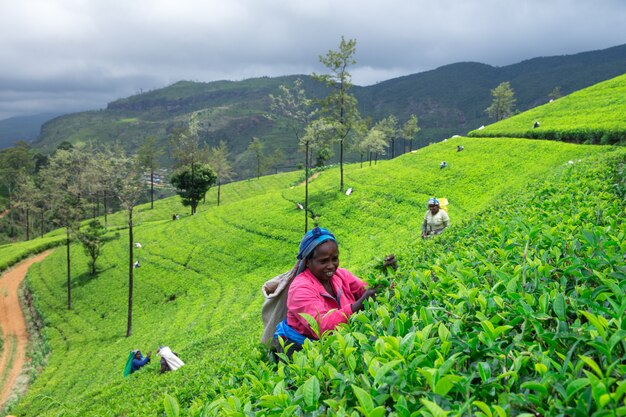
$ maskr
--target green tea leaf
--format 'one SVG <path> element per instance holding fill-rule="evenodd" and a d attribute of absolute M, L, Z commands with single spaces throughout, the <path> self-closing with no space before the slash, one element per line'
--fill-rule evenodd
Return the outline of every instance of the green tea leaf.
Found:
<path fill-rule="evenodd" d="M 352 385 L 352 389 L 358 400 L 360 405 L 363 410 L 364 414 L 368 415 L 374 408 L 374 404 L 371 395 L 367 392 L 361 388 L 355 385 Z"/>
<path fill-rule="evenodd" d="M 164 398 L 164 404 L 165 412 L 167 417 L 178 417 L 180 412 L 179 405 L 176 399 L 173 397 L 165 393 Z"/>
<path fill-rule="evenodd" d="M 472 404 L 481 410 L 486 417 L 492 417 L 493 414 L 492 414 L 491 410 L 487 404 L 481 401 L 473 401 Z"/>
<path fill-rule="evenodd" d="M 434 402 L 431 401 L 424 398 L 423 397 L 420 401 L 428 410 L 433 416 L 434 417 L 446 417 L 449 413 L 449 411 L 446 411 L 442 409 L 439 405 Z"/>
<path fill-rule="evenodd" d="M 303 395 L 305 403 L 308 407 L 313 408 L 317 408 L 317 404 L 320 396 L 320 386 L 318 378 L 315 376 L 313 376 L 304 383 L 303 388 Z"/>
<path fill-rule="evenodd" d="M 559 294 L 557 294 L 553 302 L 553 309 L 558 318 L 562 321 L 566 321 L 566 305 L 564 297 L 560 292 Z"/>

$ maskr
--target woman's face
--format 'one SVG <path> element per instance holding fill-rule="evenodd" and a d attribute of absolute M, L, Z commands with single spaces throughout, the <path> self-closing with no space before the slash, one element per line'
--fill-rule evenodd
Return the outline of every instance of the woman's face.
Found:
<path fill-rule="evenodd" d="M 337 269 L 339 265 L 339 253 L 337 243 L 331 240 L 328 240 L 317 247 L 314 251 L 312 257 L 307 260 L 307 267 L 316 278 L 322 283 L 329 282 Z"/>
<path fill-rule="evenodd" d="M 439 206 L 434 204 L 429 204 L 428 207 L 432 215 L 436 214 L 439 210 Z"/>

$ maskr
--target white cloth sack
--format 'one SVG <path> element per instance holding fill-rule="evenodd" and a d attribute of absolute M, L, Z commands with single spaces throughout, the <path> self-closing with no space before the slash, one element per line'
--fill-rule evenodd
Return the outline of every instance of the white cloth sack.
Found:
<path fill-rule="evenodd" d="M 267 344 L 271 341 L 275 332 L 277 324 L 286 318 L 287 310 L 287 296 L 289 287 L 296 275 L 299 263 L 298 261 L 291 270 L 281 274 L 264 283 L 262 290 L 265 300 L 262 309 L 262 318 L 264 326 L 263 334 L 260 342 Z"/>
<path fill-rule="evenodd" d="M 172 371 L 176 370 L 184 365 L 184 362 L 173 353 L 169 347 L 163 347 L 158 350 L 157 354 L 161 356 L 167 363 Z"/>

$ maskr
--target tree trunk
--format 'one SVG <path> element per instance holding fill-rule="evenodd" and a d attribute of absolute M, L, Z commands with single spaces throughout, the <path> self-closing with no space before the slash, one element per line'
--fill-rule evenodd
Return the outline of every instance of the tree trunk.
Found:
<path fill-rule="evenodd" d="M 218 208 L 220 204 L 221 188 L 221 179 L 218 180 L 218 181 L 217 202 L 217 203 Z"/>
<path fill-rule="evenodd" d="M 409 150 L 412 151 L 412 149 L 413 139 L 410 139 L 409 144 L 410 142 Z"/>
<path fill-rule="evenodd" d="M 151 209 L 155 208 L 154 207 L 154 171 L 155 170 L 151 169 Z"/>
<path fill-rule="evenodd" d="M 44 209 L 41 209 L 41 221 L 40 228 L 41 238 L 43 238 L 44 234 Z"/>
<path fill-rule="evenodd" d="M 361 151 L 360 158 L 360 168 L 364 167 L 363 166 L 363 154 Z"/>
<path fill-rule="evenodd" d="M 133 221 L 132 217 L 133 213 L 132 207 L 128 212 L 129 238 L 129 281 L 128 304 L 128 309 L 127 328 L 126 337 L 130 337 L 132 334 L 132 317 L 133 295 L 134 262 L 133 255 Z"/>
<path fill-rule="evenodd" d="M 105 189 L 103 192 L 103 199 L 104 217 L 105 227 L 109 226 L 108 225 L 107 216 L 108 209 L 107 204 L 107 193 Z"/>
<path fill-rule="evenodd" d="M 394 159 L 395 157 L 395 140 L 393 137 L 391 140 L 391 159 Z"/>
<path fill-rule="evenodd" d="M 369 165 L 371 168 L 372 162 L 372 152 L 369 152 Z"/>
<path fill-rule="evenodd" d="M 30 223 L 29 214 L 29 210 L 27 207 L 25 212 L 26 218 L 26 239 L 27 241 L 30 240 Z"/>
<path fill-rule="evenodd" d="M 304 209 L 305 219 L 305 231 L 304 229 L 305 235 L 308 230 L 308 192 L 309 170 L 309 143 L 310 142 L 306 141 L 305 148 L 305 203 Z"/>
<path fill-rule="evenodd" d="M 343 140 L 343 138 L 340 142 L 340 191 L 343 191 L 344 187 L 344 178 L 343 159 L 343 150 L 344 152 L 343 145 L 344 145 Z"/>
<path fill-rule="evenodd" d="M 70 228 L 66 226 L 66 249 L 67 271 L 67 300 L 68 310 L 71 310 L 72 306 L 71 299 L 71 280 L 70 282 L 71 274 L 71 269 L 70 264 L 71 266 L 70 249 Z"/>

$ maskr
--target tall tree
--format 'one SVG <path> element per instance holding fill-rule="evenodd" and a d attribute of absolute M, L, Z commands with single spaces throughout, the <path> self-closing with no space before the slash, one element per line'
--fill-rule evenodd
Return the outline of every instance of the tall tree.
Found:
<path fill-rule="evenodd" d="M 555 86 L 553 90 L 549 93 L 548 98 L 549 96 L 550 100 L 556 100 L 562 96 L 563 95 L 560 86 Z"/>
<path fill-rule="evenodd" d="M 222 182 L 231 178 L 233 174 L 233 170 L 229 161 L 229 155 L 226 143 L 221 140 L 219 146 L 210 150 L 209 157 L 209 164 L 216 174 L 217 179 L 216 179 L 218 188 L 217 193 L 217 205 L 220 206 L 221 188 Z"/>
<path fill-rule="evenodd" d="M 183 205 L 191 207 L 191 214 L 194 215 L 200 201 L 209 189 L 211 185 L 215 184 L 216 179 L 216 175 L 209 165 L 204 164 L 195 166 L 193 173 L 190 169 L 180 169 L 174 173 L 170 180 L 172 184 L 176 189 L 181 198 Z"/>
<path fill-rule="evenodd" d="M 302 85 L 302 80 L 299 78 L 294 81 L 292 88 L 281 84 L 278 96 L 270 95 L 272 110 L 279 116 L 283 117 L 287 120 L 287 124 L 299 145 L 304 148 L 305 190 L 304 208 L 305 218 L 305 234 L 308 229 L 308 188 L 310 163 L 309 148 L 309 140 L 302 141 L 305 134 L 305 130 L 317 113 L 317 109 L 314 108 L 312 100 L 308 98 Z"/>
<path fill-rule="evenodd" d="M 14 198 L 14 207 L 24 210 L 25 217 L 25 226 L 26 240 L 30 240 L 30 215 L 38 208 L 37 204 L 40 198 L 40 191 L 36 185 L 33 177 L 23 172 L 18 175 L 15 189 Z"/>
<path fill-rule="evenodd" d="M 410 145 L 409 147 L 409 151 L 412 151 L 412 145 L 416 134 L 420 131 L 420 127 L 418 125 L 418 120 L 416 115 L 411 115 L 410 117 L 400 129 L 400 136 L 405 142 L 408 140 Z M 404 146 L 406 152 L 406 142 Z"/>
<path fill-rule="evenodd" d="M 158 160 L 163 154 L 163 149 L 158 146 L 157 138 L 154 135 L 145 140 L 138 150 L 138 157 L 139 161 L 144 168 L 149 170 L 150 174 L 150 195 L 151 209 L 154 209 L 154 176 L 155 172 L 158 167 Z"/>
<path fill-rule="evenodd" d="M 196 172 L 196 168 L 200 165 L 208 162 L 208 148 L 200 144 L 200 127 L 197 113 L 194 113 L 190 118 L 187 128 L 177 130 L 171 137 L 170 142 L 173 147 L 173 156 L 176 162 L 175 167 L 181 172 L 189 172 L 190 176 L 184 180 L 190 182 L 191 189 L 200 188 L 195 184 Z M 197 204 L 192 204 L 192 215 L 196 210 Z"/>
<path fill-rule="evenodd" d="M 323 83 L 330 88 L 329 94 L 320 102 L 322 117 L 332 121 L 335 128 L 335 140 L 339 143 L 340 151 L 339 159 L 340 165 L 340 190 L 343 191 L 344 185 L 344 171 L 343 167 L 344 151 L 344 143 L 354 126 L 360 118 L 357 108 L 357 99 L 349 92 L 352 86 L 351 75 L 347 68 L 356 63 L 354 56 L 356 49 L 356 40 L 352 39 L 346 41 L 343 36 L 337 51 L 329 50 L 326 55 L 320 57 L 320 61 L 331 73 L 322 75 L 312 74 L 313 78 Z"/>
<path fill-rule="evenodd" d="M 255 159 L 257 168 L 256 171 L 257 175 L 257 179 L 260 178 L 261 170 L 262 165 L 264 161 L 264 154 L 263 156 L 264 145 L 262 141 L 257 137 L 253 137 L 246 150 L 251 154 L 252 154 Z"/>
<path fill-rule="evenodd" d="M 387 137 L 385 131 L 376 125 L 370 129 L 363 140 L 360 146 L 363 150 L 365 152 L 368 154 L 369 163 L 370 167 L 372 163 L 372 158 L 373 154 L 377 159 L 378 154 L 385 155 L 385 149 L 388 145 Z"/>
<path fill-rule="evenodd" d="M 101 253 L 102 247 L 105 242 L 104 236 L 106 232 L 106 228 L 99 221 L 95 219 L 90 221 L 86 229 L 84 229 L 77 234 L 77 236 L 82 245 L 85 252 L 89 257 L 88 265 L 91 276 L 96 275 L 97 269 L 96 263 Z"/>
<path fill-rule="evenodd" d="M 376 125 L 376 130 L 380 131 L 384 136 L 386 140 L 390 142 L 391 154 L 391 159 L 395 158 L 395 140 L 398 134 L 397 120 L 395 116 L 391 115 L 386 118 L 379 121 Z"/>
<path fill-rule="evenodd" d="M 3 188 L 0 192 L 8 198 L 7 208 L 9 212 L 10 231 L 12 232 L 14 228 L 15 218 L 12 208 L 12 200 L 14 196 L 18 178 L 23 174 L 29 175 L 33 173 L 35 167 L 35 163 L 29 145 L 22 141 L 18 141 L 13 147 L 0 151 L 0 187 Z"/>
<path fill-rule="evenodd" d="M 133 286 L 134 288 L 134 270 L 135 266 L 134 255 L 134 248 L 133 221 L 134 207 L 140 199 L 144 186 L 142 175 L 142 168 L 136 159 L 126 156 L 122 150 L 116 150 L 115 155 L 111 162 L 113 167 L 112 186 L 121 208 L 126 212 L 127 216 L 128 232 L 128 242 L 129 256 L 128 261 L 129 282 L 127 326 L 126 337 L 132 336 Z"/>
<path fill-rule="evenodd" d="M 84 212 L 83 200 L 84 179 L 87 163 L 87 155 L 75 147 L 67 150 L 59 149 L 52 155 L 46 168 L 42 172 L 44 191 L 49 197 L 50 209 L 53 221 L 57 226 L 65 228 L 66 234 L 67 294 L 67 303 L 68 309 L 72 309 L 71 286 L 71 254 L 70 250 L 71 236 L 79 230 L 79 224 Z"/>
<path fill-rule="evenodd" d="M 304 149 L 305 155 L 305 202 L 304 206 L 305 218 L 304 230 L 306 234 L 308 230 L 309 197 L 309 183 L 311 163 L 311 155 L 314 149 L 321 149 L 328 146 L 328 144 L 332 139 L 335 130 L 335 126 L 324 119 L 318 119 L 310 122 L 306 127 L 303 134 L 300 139 L 300 146 Z"/>
<path fill-rule="evenodd" d="M 499 84 L 496 88 L 491 90 L 491 92 L 493 99 L 492 104 L 485 110 L 489 116 L 497 121 L 504 119 L 512 115 L 516 100 L 514 97 L 514 92 L 510 85 L 510 82 L 506 81 Z"/>

